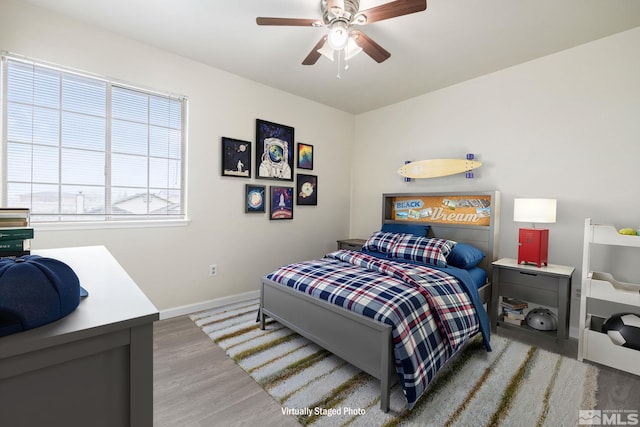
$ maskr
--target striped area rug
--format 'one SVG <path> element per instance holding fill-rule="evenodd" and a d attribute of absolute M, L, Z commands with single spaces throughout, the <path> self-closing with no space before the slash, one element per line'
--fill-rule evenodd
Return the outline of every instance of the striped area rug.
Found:
<path fill-rule="evenodd" d="M 258 301 L 253 300 L 193 314 L 190 318 L 281 405 L 283 416 L 293 416 L 301 425 L 326 426 L 501 426 L 578 426 L 579 410 L 594 409 L 598 370 L 594 366 L 497 336 L 492 336 L 493 352 L 487 353 L 478 338 L 465 347 L 433 381 L 428 391 L 411 411 L 406 410 L 406 401 L 398 384 L 392 390 L 390 411 L 384 414 L 379 408 L 380 387 L 378 381 L 271 319 L 265 331 L 261 331 L 256 320 Z"/>

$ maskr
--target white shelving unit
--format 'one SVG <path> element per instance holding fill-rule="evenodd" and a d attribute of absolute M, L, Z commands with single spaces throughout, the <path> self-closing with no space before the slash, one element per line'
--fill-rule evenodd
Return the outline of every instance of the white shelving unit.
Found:
<path fill-rule="evenodd" d="M 580 332 L 578 354 L 578 360 L 588 360 L 629 372 L 640 375 L 640 352 L 629 348 L 614 345 L 607 335 L 601 332 L 602 323 L 613 314 L 624 312 L 633 312 L 640 315 L 640 284 L 627 283 L 616 280 L 612 274 L 607 272 L 599 272 L 591 270 L 591 250 L 593 245 L 604 245 L 640 248 L 640 236 L 620 235 L 614 226 L 593 223 L 591 219 L 586 219 L 584 233 L 582 284 L 580 310 Z"/>

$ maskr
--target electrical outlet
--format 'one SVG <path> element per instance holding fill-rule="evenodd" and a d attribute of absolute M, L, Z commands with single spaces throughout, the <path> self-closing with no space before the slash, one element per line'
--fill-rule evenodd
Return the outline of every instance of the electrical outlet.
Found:
<path fill-rule="evenodd" d="M 217 275 L 217 265 L 215 264 L 211 264 L 209 267 L 209 276 L 212 277 L 213 277 Z"/>
<path fill-rule="evenodd" d="M 581 296 L 581 288 L 576 288 L 575 290 L 575 294 L 576 298 L 580 298 Z"/>

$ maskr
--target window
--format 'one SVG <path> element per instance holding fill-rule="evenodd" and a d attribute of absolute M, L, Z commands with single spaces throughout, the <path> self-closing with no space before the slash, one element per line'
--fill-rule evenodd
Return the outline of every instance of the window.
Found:
<path fill-rule="evenodd" d="M 2 206 L 31 208 L 31 222 L 108 221 L 165 219 L 185 219 L 184 194 L 185 98 L 151 92 L 104 79 L 6 56 L 2 59 L 3 139 L 2 174 Z"/>

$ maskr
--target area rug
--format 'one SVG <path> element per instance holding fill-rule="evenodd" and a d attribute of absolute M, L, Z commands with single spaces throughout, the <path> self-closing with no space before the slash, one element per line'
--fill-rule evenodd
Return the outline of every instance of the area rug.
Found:
<path fill-rule="evenodd" d="M 425 394 L 411 411 L 407 410 L 406 401 L 398 384 L 392 390 L 390 411 L 385 413 L 380 410 L 380 382 L 269 318 L 265 331 L 260 330 L 256 318 L 259 301 L 253 300 L 193 314 L 190 318 L 281 405 L 283 416 L 293 416 L 301 425 L 326 426 L 531 426 L 578 426 L 580 411 L 594 409 L 598 370 L 594 366 L 495 335 L 491 339 L 493 352 L 486 352 L 478 338 L 459 352 L 436 377 Z"/>

